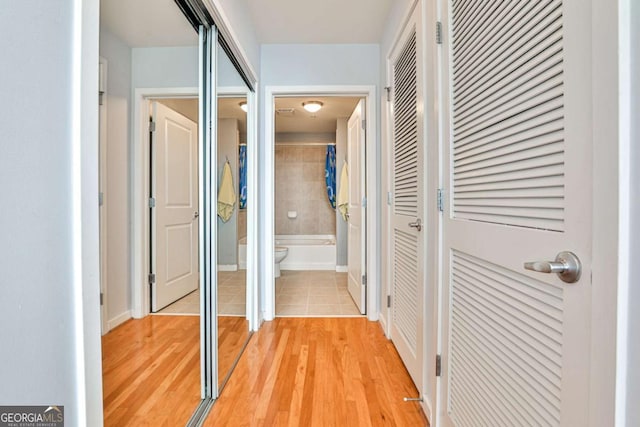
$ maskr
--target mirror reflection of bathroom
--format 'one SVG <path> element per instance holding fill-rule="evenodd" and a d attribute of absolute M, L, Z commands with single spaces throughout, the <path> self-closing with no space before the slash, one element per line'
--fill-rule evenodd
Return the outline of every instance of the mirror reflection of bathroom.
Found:
<path fill-rule="evenodd" d="M 358 316 L 364 313 L 364 298 L 359 294 L 362 267 L 365 257 L 363 240 L 365 234 L 361 203 L 364 192 L 364 101 L 356 97 L 327 97 L 306 96 L 302 97 L 276 97 L 275 102 L 275 240 L 274 266 L 276 289 L 276 316 Z M 350 281 L 354 282 L 350 293 Z"/>
<path fill-rule="evenodd" d="M 217 299 L 218 339 L 218 390 L 222 390 L 249 337 L 249 326 L 246 315 L 247 275 L 246 249 L 247 227 L 247 209 L 254 208 L 247 205 L 247 107 L 246 86 L 225 52 L 218 48 L 217 157 L 218 191 L 217 195 L 218 267 Z"/>

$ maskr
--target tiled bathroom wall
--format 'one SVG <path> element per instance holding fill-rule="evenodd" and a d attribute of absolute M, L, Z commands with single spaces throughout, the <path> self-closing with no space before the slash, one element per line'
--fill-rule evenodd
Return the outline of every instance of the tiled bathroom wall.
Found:
<path fill-rule="evenodd" d="M 325 180 L 325 170 L 326 146 L 310 145 L 276 145 L 275 150 L 275 234 L 280 235 L 335 235 L 336 229 L 336 221 L 335 210 L 331 207 L 327 195 Z M 296 211 L 298 216 L 294 219 L 287 218 L 290 211 Z"/>

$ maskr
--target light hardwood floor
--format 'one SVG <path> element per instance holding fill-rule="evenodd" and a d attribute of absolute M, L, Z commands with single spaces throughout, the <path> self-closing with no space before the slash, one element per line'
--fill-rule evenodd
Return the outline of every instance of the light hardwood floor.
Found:
<path fill-rule="evenodd" d="M 214 405 L 205 425 L 210 426 L 408 426 L 415 427 L 428 425 L 419 404 L 402 402 L 402 397 L 419 395 L 392 344 L 385 338 L 379 325 L 362 318 L 278 318 L 265 324 L 252 338 L 222 394 Z M 200 399 L 199 346 L 199 316 L 148 316 L 140 320 L 130 320 L 103 337 L 103 374 L 105 426 L 184 426 Z M 231 334 L 228 341 L 241 342 Z"/>
<path fill-rule="evenodd" d="M 104 426 L 163 426 L 172 427 L 185 425 L 200 400 L 200 316 L 148 316 L 143 319 L 132 319 L 105 335 L 102 339 L 104 418 Z"/>
<path fill-rule="evenodd" d="M 222 394 L 213 407 L 204 426 L 408 426 L 415 427 L 429 425 L 418 403 L 402 401 L 405 396 L 416 397 L 418 393 L 391 342 L 385 338 L 379 325 L 362 318 L 279 318 L 265 324 L 252 338 Z"/>

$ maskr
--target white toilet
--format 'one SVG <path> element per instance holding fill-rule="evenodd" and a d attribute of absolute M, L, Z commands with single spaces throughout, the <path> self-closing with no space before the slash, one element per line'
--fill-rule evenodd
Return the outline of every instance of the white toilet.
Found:
<path fill-rule="evenodd" d="M 281 273 L 280 268 L 280 263 L 288 254 L 288 247 L 279 246 L 275 246 L 274 253 L 275 251 L 274 260 L 274 270 L 275 276 L 276 278 L 280 277 Z"/>

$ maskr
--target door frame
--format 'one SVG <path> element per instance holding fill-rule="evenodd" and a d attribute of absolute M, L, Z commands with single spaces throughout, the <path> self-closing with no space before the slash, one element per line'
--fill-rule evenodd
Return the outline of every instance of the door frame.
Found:
<path fill-rule="evenodd" d="M 150 314 L 150 290 L 148 284 L 148 276 L 151 271 L 150 254 L 151 235 L 150 231 L 151 221 L 148 202 L 150 191 L 150 164 L 151 158 L 149 133 L 148 129 L 150 105 L 154 99 L 163 98 L 199 98 L 199 90 L 196 86 L 184 88 L 143 88 L 134 90 L 133 142 L 129 167 L 132 185 L 132 228 L 130 245 L 131 249 L 132 317 L 137 318 L 142 318 Z M 203 153 L 198 153 L 199 158 Z"/>
<path fill-rule="evenodd" d="M 422 235 L 424 270 L 423 314 L 423 350 L 422 389 L 418 389 L 421 399 L 420 403 L 429 422 L 433 424 L 437 399 L 438 379 L 435 375 L 435 357 L 439 353 L 440 339 L 439 330 L 441 309 L 439 304 L 441 283 L 442 241 L 442 212 L 438 211 L 437 190 L 442 188 L 442 137 L 439 131 L 441 113 L 436 107 L 441 95 L 436 91 L 439 74 L 437 66 L 440 54 L 439 45 L 432 42 L 431 36 L 436 30 L 435 19 L 427 19 L 436 15 L 436 5 L 417 0 L 412 0 L 405 10 L 385 57 L 386 65 L 386 86 L 391 88 L 393 80 L 393 53 L 402 41 L 402 36 L 414 13 L 418 9 L 422 38 L 419 42 L 424 60 L 422 75 L 417 78 L 422 79 L 423 91 L 423 127 L 424 131 L 423 170 L 423 219 L 425 231 Z M 391 171 L 393 155 L 393 125 L 392 102 L 385 99 L 383 135 L 386 140 L 383 148 L 389 167 L 384 168 L 384 187 L 388 194 L 393 192 L 393 175 Z M 393 250 L 393 241 L 391 221 L 393 205 L 388 195 L 383 226 L 386 241 L 383 248 L 386 256 L 384 278 L 386 282 L 384 298 L 392 295 L 393 269 L 391 262 Z M 391 340 L 392 319 L 390 307 L 383 307 L 381 315 L 381 323 L 386 336 Z"/>
<path fill-rule="evenodd" d="M 150 272 L 150 219 L 148 214 L 148 196 L 150 188 L 150 175 L 149 165 L 150 159 L 148 121 L 149 104 L 153 99 L 164 98 L 198 98 L 199 89 L 195 87 L 175 87 L 173 88 L 138 88 L 134 90 L 133 143 L 129 168 L 133 187 L 132 196 L 131 252 L 132 314 L 133 318 L 142 318 L 150 314 L 150 292 L 147 279 Z M 256 131 L 256 94 L 245 87 L 218 88 L 218 94 L 229 95 L 238 94 L 242 96 L 246 95 L 249 108 L 247 115 L 247 203 L 257 207 L 256 195 L 257 176 L 255 172 L 257 136 Z M 256 261 L 257 257 L 257 239 L 249 239 L 249 231 L 256 235 L 257 209 L 249 209 L 247 220 L 247 318 L 252 332 L 258 330 L 258 298 Z M 136 167 L 142 163 L 142 167 Z"/>
<path fill-rule="evenodd" d="M 110 327 L 108 305 L 108 252 L 108 246 L 107 242 L 108 234 L 108 217 L 107 212 L 108 206 L 107 202 L 108 196 L 107 146 L 108 136 L 108 106 L 107 102 L 108 94 L 107 89 L 108 61 L 100 55 L 99 60 L 99 81 L 98 83 L 99 103 L 99 216 L 100 290 L 101 335 L 104 335 L 110 331 Z"/>
<path fill-rule="evenodd" d="M 351 85 L 325 86 L 303 85 L 299 86 L 265 86 L 264 131 L 264 154 L 262 167 L 263 173 L 264 190 L 261 207 L 264 214 L 264 225 L 262 229 L 260 250 L 263 255 L 261 290 L 264 300 L 262 316 L 266 322 L 275 319 L 275 288 L 274 263 L 275 201 L 274 197 L 275 183 L 275 97 L 319 96 L 360 97 L 365 99 L 365 112 L 367 147 L 371 147 L 366 153 L 366 187 L 367 209 L 366 214 L 367 260 L 379 260 L 379 248 L 380 234 L 377 226 L 380 208 L 378 197 L 381 182 L 377 171 L 377 165 L 380 158 L 380 149 L 377 128 L 377 117 L 378 109 L 375 86 L 355 86 Z M 379 263 L 367 262 L 367 318 L 372 321 L 378 321 L 380 308 Z"/>

